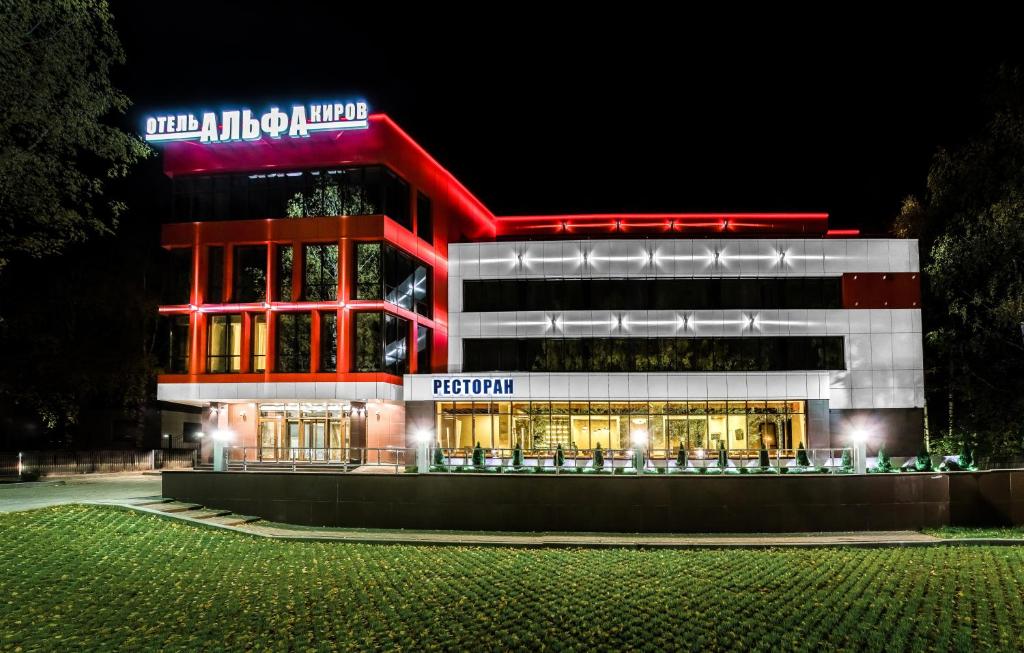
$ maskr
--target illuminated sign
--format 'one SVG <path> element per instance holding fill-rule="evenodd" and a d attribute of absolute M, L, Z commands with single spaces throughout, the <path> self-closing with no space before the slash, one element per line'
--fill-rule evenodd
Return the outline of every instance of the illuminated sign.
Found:
<path fill-rule="evenodd" d="M 510 378 L 434 378 L 433 383 L 433 397 L 438 398 L 463 397 L 506 397 L 514 394 L 514 380 Z"/>
<path fill-rule="evenodd" d="M 150 116 L 145 119 L 145 140 L 152 142 L 193 141 L 208 143 L 257 140 L 265 136 L 272 138 L 291 137 L 307 137 L 312 132 L 363 129 L 368 128 L 368 111 L 367 102 L 318 103 L 292 106 L 289 112 L 273 106 L 263 114 L 255 114 L 249 109 L 228 110 L 217 112 L 166 114 Z"/>

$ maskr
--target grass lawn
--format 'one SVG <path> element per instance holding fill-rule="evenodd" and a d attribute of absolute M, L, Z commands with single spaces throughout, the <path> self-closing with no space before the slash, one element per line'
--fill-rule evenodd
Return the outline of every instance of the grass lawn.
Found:
<path fill-rule="evenodd" d="M 923 532 L 936 537 L 947 538 L 977 538 L 1020 539 L 1024 540 L 1024 527 L 995 527 L 989 528 L 946 526 L 932 529 L 923 529 Z"/>
<path fill-rule="evenodd" d="M 291 649 L 601 649 L 902 650 L 1024 650 L 1024 547 L 956 547 L 868 549 L 646 551 L 421 547 L 273 541 L 189 525 L 119 509 L 94 506 L 63 506 L 0 516 L 0 650 Z"/>

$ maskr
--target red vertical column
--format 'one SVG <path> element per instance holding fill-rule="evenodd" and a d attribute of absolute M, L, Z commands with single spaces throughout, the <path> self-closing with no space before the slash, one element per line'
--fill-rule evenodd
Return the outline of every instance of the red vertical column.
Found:
<path fill-rule="evenodd" d="M 266 290 L 265 301 L 269 302 L 274 300 L 274 292 L 276 284 L 276 280 L 277 272 L 275 264 L 275 245 L 268 241 L 266 247 L 267 247 L 266 268 Z"/>
<path fill-rule="evenodd" d="M 276 317 L 277 313 L 274 311 L 267 311 L 267 327 L 266 368 L 265 375 L 269 375 L 276 367 Z"/>
<path fill-rule="evenodd" d="M 240 373 L 249 373 L 251 370 L 251 348 L 253 325 L 253 320 L 256 313 L 241 313 L 242 325 L 242 331 L 241 336 L 242 338 L 240 350 Z"/>
<path fill-rule="evenodd" d="M 352 288 L 354 272 L 354 244 L 348 239 L 343 238 L 340 242 L 339 251 L 339 294 L 338 298 L 342 306 L 338 313 L 337 331 L 338 330 L 337 368 L 338 374 L 351 371 L 351 327 L 352 314 L 348 306 L 354 295 Z"/>
<path fill-rule="evenodd" d="M 223 276 L 224 297 L 218 300 L 229 304 L 234 296 L 233 287 L 234 280 L 233 276 L 234 266 L 233 261 L 235 253 L 234 248 L 231 244 L 223 244 L 224 253 L 223 258 L 224 263 Z"/>
<path fill-rule="evenodd" d="M 409 320 L 408 329 L 407 341 L 410 345 L 407 351 L 408 363 L 409 361 L 408 369 L 410 374 L 414 374 L 419 373 L 418 366 L 417 347 L 418 349 L 417 332 L 418 328 L 416 320 Z"/>

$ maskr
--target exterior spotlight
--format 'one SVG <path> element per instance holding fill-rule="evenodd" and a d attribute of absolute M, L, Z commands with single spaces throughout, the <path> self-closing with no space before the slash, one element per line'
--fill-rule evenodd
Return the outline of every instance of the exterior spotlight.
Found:
<path fill-rule="evenodd" d="M 868 438 L 868 434 L 866 430 L 862 429 L 856 429 L 851 432 L 851 437 L 854 442 L 858 444 L 866 442 Z"/>
<path fill-rule="evenodd" d="M 641 429 L 633 432 L 632 436 L 632 440 L 635 445 L 639 446 L 643 446 L 647 444 L 648 440 L 648 434 L 646 430 Z"/>
<path fill-rule="evenodd" d="M 203 431 L 199 431 L 195 433 L 195 437 L 200 438 L 200 439 L 204 437 L 205 437 L 205 433 Z"/>

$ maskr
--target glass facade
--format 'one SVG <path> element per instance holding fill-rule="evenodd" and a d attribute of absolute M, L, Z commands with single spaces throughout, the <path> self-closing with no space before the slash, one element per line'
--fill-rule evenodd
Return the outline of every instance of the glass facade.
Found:
<path fill-rule="evenodd" d="M 241 371 L 242 314 L 225 314 L 223 315 L 210 315 L 208 319 L 207 354 L 207 373 L 233 373 Z"/>
<path fill-rule="evenodd" d="M 359 312 L 354 314 L 355 330 L 353 370 L 357 372 L 385 372 L 399 376 L 408 372 L 408 321 L 389 314 L 378 312 Z"/>
<path fill-rule="evenodd" d="M 276 317 L 275 332 L 275 364 L 277 372 L 309 372 L 311 351 L 310 347 L 311 331 L 311 313 L 278 313 Z"/>
<path fill-rule="evenodd" d="M 520 445 L 527 455 L 549 452 L 560 444 L 565 450 L 586 455 L 599 445 L 606 450 L 628 450 L 635 440 L 643 437 L 653 457 L 671 457 L 682 447 L 699 457 L 701 452 L 715 452 L 721 443 L 730 451 L 748 451 L 755 455 L 762 445 L 769 449 L 793 450 L 806 442 L 805 401 L 703 401 L 693 402 L 568 401 L 468 402 L 436 402 L 436 431 L 438 445 L 444 448 L 472 448 L 478 441 L 483 448 L 508 450 Z"/>
<path fill-rule="evenodd" d="M 347 449 L 350 445 L 350 407 L 340 404 L 323 404 L 303 403 L 299 404 L 260 404 L 258 408 L 259 414 L 258 428 L 259 450 L 259 460 L 348 461 L 352 457 Z"/>
<path fill-rule="evenodd" d="M 267 247 L 263 245 L 249 245 L 245 246 L 235 246 L 233 256 L 232 301 L 239 303 L 261 302 L 266 300 L 267 268 Z"/>
<path fill-rule="evenodd" d="M 843 336 L 794 336 L 782 337 L 765 336 L 761 337 L 726 338 L 468 338 L 464 340 L 463 372 L 509 371 L 546 372 L 659 372 L 759 371 L 836 370 L 845 369 Z"/>
<path fill-rule="evenodd" d="M 549 310 L 680 310 L 775 309 L 821 309 L 842 307 L 841 277 L 795 277 L 790 278 L 694 279 L 628 279 L 534 280 L 514 279 L 492 280 L 467 280 L 463 282 L 464 310 L 470 312 Z"/>
<path fill-rule="evenodd" d="M 176 221 L 241 220 L 239 219 L 327 216 L 387 215 L 408 230 L 412 228 L 409 186 L 405 181 L 383 166 L 358 167 L 245 174 L 189 175 L 175 178 L 173 212 Z"/>
<path fill-rule="evenodd" d="M 308 244 L 303 246 L 303 288 L 302 297 L 304 301 L 332 301 L 337 299 L 338 283 L 338 255 L 339 249 L 337 244 Z"/>
<path fill-rule="evenodd" d="M 428 317 L 431 313 L 429 268 L 403 252 L 389 245 L 380 243 L 357 243 L 355 260 L 356 298 L 362 300 L 383 299 L 395 305 Z"/>

